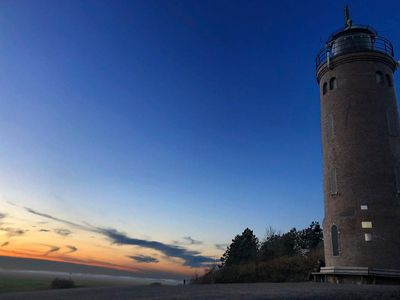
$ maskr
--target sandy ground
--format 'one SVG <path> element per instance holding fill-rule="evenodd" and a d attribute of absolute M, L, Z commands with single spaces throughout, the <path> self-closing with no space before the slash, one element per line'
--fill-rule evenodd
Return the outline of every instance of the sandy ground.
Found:
<path fill-rule="evenodd" d="M 0 295 L 0 299 L 39 299 L 43 300 L 50 299 L 97 299 L 102 300 L 123 299 L 400 299 L 400 286 L 366 285 L 357 285 L 341 284 L 341 285 L 307 282 L 305 283 L 267 283 L 245 284 L 188 285 L 186 286 L 143 286 L 121 287 L 89 288 L 85 288 L 65 290 L 54 290 L 34 292 L 14 293 L 6 293 Z"/>

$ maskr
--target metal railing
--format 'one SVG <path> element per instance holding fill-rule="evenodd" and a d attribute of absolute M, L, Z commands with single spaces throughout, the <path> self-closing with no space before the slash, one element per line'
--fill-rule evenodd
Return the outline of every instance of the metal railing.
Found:
<path fill-rule="evenodd" d="M 316 57 L 316 69 L 320 66 L 336 56 L 347 53 L 358 52 L 373 51 L 383 53 L 392 57 L 394 57 L 394 52 L 393 47 L 389 40 L 383 37 L 373 36 L 366 34 L 355 33 L 357 34 L 346 35 L 340 36 L 330 42 L 324 49 L 320 50 Z"/>

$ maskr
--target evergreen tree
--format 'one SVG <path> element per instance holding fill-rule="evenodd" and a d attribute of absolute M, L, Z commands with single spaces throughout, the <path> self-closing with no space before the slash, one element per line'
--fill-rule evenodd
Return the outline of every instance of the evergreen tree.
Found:
<path fill-rule="evenodd" d="M 267 236 L 261 246 L 260 251 L 260 257 L 262 260 L 266 260 L 278 257 L 288 256 L 292 256 L 297 254 L 297 249 L 298 231 L 293 227 L 290 231 L 284 234 L 274 234 Z"/>
<path fill-rule="evenodd" d="M 316 248 L 321 241 L 323 241 L 323 232 L 318 222 L 312 222 L 309 227 L 300 231 L 299 230 L 298 241 L 298 248 L 300 249 L 300 253 L 298 254 L 306 254 L 312 250 L 312 249 Z"/>
<path fill-rule="evenodd" d="M 267 260 L 279 257 L 300 255 L 303 256 L 308 254 L 311 250 L 316 248 L 319 243 L 323 240 L 323 233 L 321 228 L 318 222 L 312 222 L 308 228 L 298 231 L 294 227 L 288 232 L 284 234 L 277 234 L 275 233 L 268 235 L 261 245 L 260 250 L 260 260 Z"/>
<path fill-rule="evenodd" d="M 231 244 L 223 255 L 221 261 L 223 266 L 236 265 L 247 262 L 256 260 L 259 244 L 258 238 L 253 234 L 253 231 L 248 228 L 246 228 L 241 235 L 236 235 Z"/>

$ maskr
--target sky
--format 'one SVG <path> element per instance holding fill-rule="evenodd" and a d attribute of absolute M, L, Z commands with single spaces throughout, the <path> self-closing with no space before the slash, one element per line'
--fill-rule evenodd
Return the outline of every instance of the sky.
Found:
<path fill-rule="evenodd" d="M 193 275 L 220 257 L 233 237 L 249 226 L 261 240 L 270 226 L 280 231 L 306 227 L 314 220 L 321 222 L 323 217 L 322 167 L 319 112 L 319 90 L 315 76 L 315 57 L 331 33 L 343 26 L 343 8 L 348 2 L 353 23 L 372 25 L 399 50 L 400 30 L 397 1 L 186 1 L 15 1 L 1 0 L 0 5 L 0 255 L 70 262 L 118 269 L 154 276 L 165 274 L 178 277 Z"/>

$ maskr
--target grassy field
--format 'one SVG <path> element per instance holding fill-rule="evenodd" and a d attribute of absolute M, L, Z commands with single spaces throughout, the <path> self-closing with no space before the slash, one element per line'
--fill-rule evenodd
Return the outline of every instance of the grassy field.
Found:
<path fill-rule="evenodd" d="M 333 300 L 368 299 L 373 300 L 380 299 L 400 299 L 400 286 L 379 285 L 334 284 L 307 282 L 287 282 L 285 283 L 220 284 L 192 285 L 169 285 L 153 286 L 148 284 L 144 285 L 124 287 L 107 287 L 75 289 L 62 289 L 47 291 L 38 291 L 14 294 L 10 293 L 0 294 L 0 299 L 9 300 L 41 300 L 64 299 L 84 300 L 91 299 L 102 300 L 163 299 L 172 300 L 181 299 L 214 300 L 244 300 L 263 300 L 267 299 L 306 300 Z"/>
<path fill-rule="evenodd" d="M 20 276 L 14 276 L 0 275 L 0 293 L 8 292 L 21 291 L 29 291 L 49 289 L 51 280 L 48 278 L 24 278 Z"/>
<path fill-rule="evenodd" d="M 34 291 L 50 289 L 52 280 L 57 276 L 46 276 L 34 274 L 22 274 L 8 273 L 2 272 L 0 275 L 0 293 L 12 292 L 27 291 Z M 139 284 L 132 281 L 126 280 L 121 280 L 110 278 L 102 278 L 94 277 L 72 276 L 72 279 L 77 287 L 101 287 L 124 286 Z"/>

